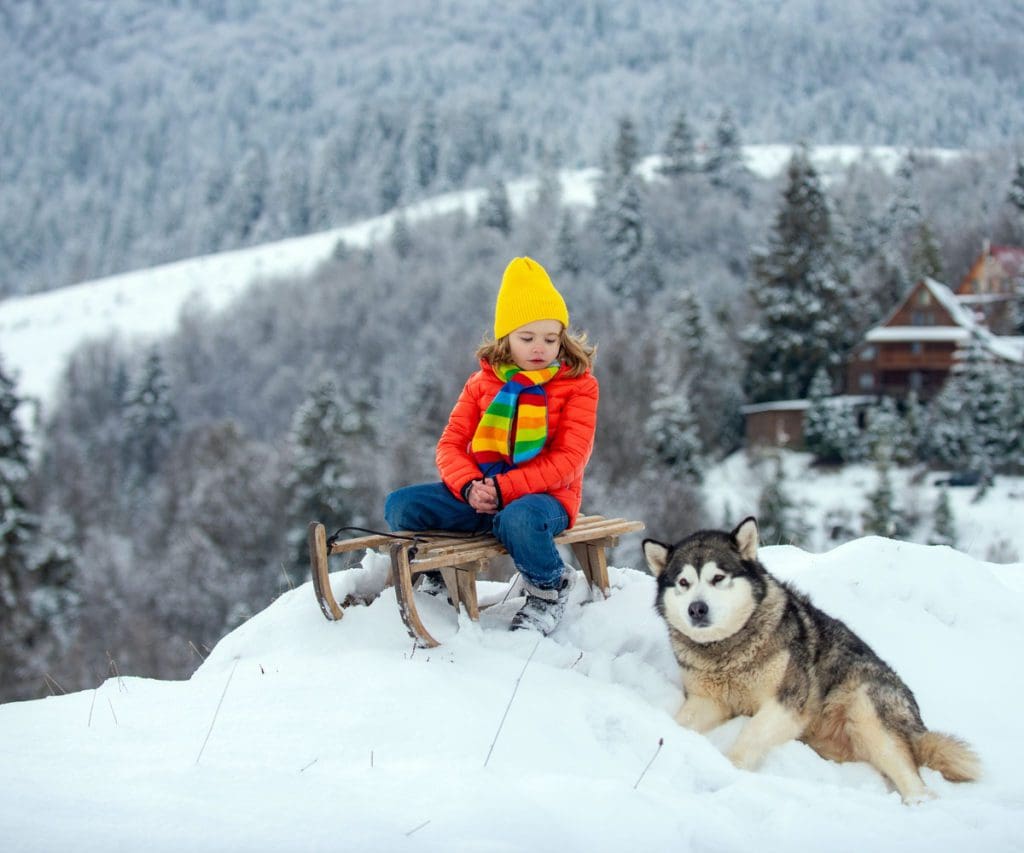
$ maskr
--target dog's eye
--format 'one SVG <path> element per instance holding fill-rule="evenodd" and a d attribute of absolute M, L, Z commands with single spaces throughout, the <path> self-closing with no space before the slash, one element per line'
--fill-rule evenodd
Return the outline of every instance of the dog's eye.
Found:
<path fill-rule="evenodd" d="M 680 578 L 678 581 L 678 585 L 683 589 L 689 589 L 690 585 L 689 581 L 684 578 Z"/>
<path fill-rule="evenodd" d="M 710 580 L 711 585 L 716 586 L 723 582 L 727 577 L 723 574 L 717 574 L 712 577 L 711 582 Z"/>

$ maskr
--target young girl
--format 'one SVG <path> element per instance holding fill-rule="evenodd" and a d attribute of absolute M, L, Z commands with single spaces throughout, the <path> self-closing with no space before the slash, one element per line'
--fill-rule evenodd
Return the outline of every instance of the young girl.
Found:
<path fill-rule="evenodd" d="M 390 493 L 385 502 L 385 517 L 392 530 L 445 530 L 493 533 L 510 553 L 524 581 L 528 598 L 511 622 L 511 630 L 527 628 L 550 634 L 562 617 L 575 573 L 563 564 L 553 539 L 575 522 L 581 504 L 583 472 L 593 449 L 599 387 L 590 370 L 595 350 L 582 335 L 570 334 L 567 306 L 542 266 L 531 258 L 514 258 L 505 270 L 496 302 L 493 340 L 485 341 L 477 351 L 481 369 L 468 378 L 436 448 L 436 462 L 443 482 L 409 486 Z"/>

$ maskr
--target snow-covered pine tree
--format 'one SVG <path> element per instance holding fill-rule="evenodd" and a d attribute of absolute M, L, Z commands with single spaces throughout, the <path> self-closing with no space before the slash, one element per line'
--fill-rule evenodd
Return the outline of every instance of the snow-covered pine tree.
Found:
<path fill-rule="evenodd" d="M 767 247 L 754 257 L 755 282 L 752 297 L 759 311 L 758 321 L 743 334 L 749 348 L 746 390 L 751 402 L 805 398 L 817 368 L 839 369 L 856 338 L 857 328 L 852 308 L 854 301 L 848 286 L 849 275 L 834 234 L 829 202 L 805 149 L 800 149 L 793 154 L 787 170 L 787 183 Z"/>
<path fill-rule="evenodd" d="M 292 524 L 288 539 L 297 566 L 304 572 L 308 565 L 307 528 L 310 521 L 317 520 L 329 526 L 360 525 L 367 522 L 365 502 L 366 484 L 359 481 L 359 459 L 366 459 L 372 452 L 370 438 L 372 431 L 363 402 L 364 394 L 355 388 L 342 395 L 335 377 L 326 374 L 318 380 L 294 415 L 288 440 L 292 461 L 291 475 L 287 479 L 286 486 L 290 495 L 289 512 Z"/>
<path fill-rule="evenodd" d="M 723 186 L 733 186 L 733 179 L 745 169 L 739 131 L 730 110 L 726 108 L 720 114 L 715 127 L 712 140 L 705 163 L 705 170 L 716 185 Z"/>
<path fill-rule="evenodd" d="M 1024 221 L 1024 155 L 1017 157 L 1014 173 L 1007 196 L 1007 200 L 1012 207 L 1016 210 L 1019 217 Z"/>
<path fill-rule="evenodd" d="M 72 574 L 71 561 L 67 551 L 44 537 L 39 518 L 29 508 L 25 496 L 30 474 L 28 445 L 17 412 L 22 403 L 13 383 L 0 362 L 0 701 L 27 698 L 36 692 L 45 667 L 59 653 L 64 641 L 73 633 L 73 625 L 66 620 L 75 598 L 70 588 Z"/>
<path fill-rule="evenodd" d="M 642 182 L 636 175 L 630 175 L 623 180 L 612 207 L 607 213 L 607 226 L 606 249 L 610 255 L 606 274 L 609 287 L 613 293 L 623 296 L 642 298 L 660 289 L 660 278 L 648 252 L 646 228 L 643 207 Z"/>
<path fill-rule="evenodd" d="M 662 174 L 675 178 L 686 175 L 696 173 L 699 169 L 696 156 L 695 138 L 685 110 L 681 110 L 672 125 L 663 150 L 663 161 L 659 169 Z"/>
<path fill-rule="evenodd" d="M 573 275 L 578 275 L 583 268 L 583 260 L 581 255 L 576 232 L 576 226 L 571 212 L 567 210 L 562 213 L 555 241 L 555 254 L 558 270 Z"/>
<path fill-rule="evenodd" d="M 906 421 L 902 418 L 892 397 L 883 397 L 867 411 L 867 426 L 864 437 L 865 449 L 870 458 L 875 458 L 884 447 L 891 461 L 902 464 L 910 463 L 915 456 L 913 444 Z"/>
<path fill-rule="evenodd" d="M 924 278 L 929 278 L 941 281 L 943 277 L 943 269 L 940 250 L 932 227 L 927 220 L 922 220 L 914 230 L 911 236 L 909 265 L 911 282 L 917 282 Z"/>
<path fill-rule="evenodd" d="M 478 212 L 478 221 L 483 227 L 495 229 L 507 237 L 512 230 L 512 215 L 511 206 L 505 183 L 501 179 L 491 182 Z"/>
<path fill-rule="evenodd" d="M 29 603 L 30 583 L 28 571 L 28 549 L 38 523 L 28 510 L 23 495 L 29 474 L 28 449 L 17 413 L 22 402 L 16 393 L 13 380 L 9 378 L 0 363 L 0 690 L 9 698 L 22 692 L 27 675 L 25 669 L 27 652 L 25 644 L 34 627 Z"/>
<path fill-rule="evenodd" d="M 950 501 L 948 488 L 942 487 L 936 500 L 933 516 L 932 530 L 928 538 L 928 545 L 944 545 L 956 548 L 957 540 L 956 526 Z"/>
<path fill-rule="evenodd" d="M 835 464 L 841 462 L 844 457 L 843 450 L 834 443 L 835 433 L 833 426 L 834 407 L 831 403 L 832 393 L 832 381 L 825 366 L 821 365 L 814 374 L 808 390 L 808 404 L 804 419 L 803 438 L 806 449 L 815 456 L 815 461 L 826 464 Z"/>
<path fill-rule="evenodd" d="M 126 446 L 127 462 L 136 484 L 142 484 L 153 476 L 159 468 L 173 443 L 178 427 L 178 416 L 172 401 L 169 381 L 163 366 L 162 356 L 156 348 L 150 351 L 142 365 L 141 373 L 128 393 L 125 403 L 124 416 L 129 427 Z"/>
<path fill-rule="evenodd" d="M 634 173 L 639 160 L 639 142 L 633 120 L 627 116 L 623 116 L 618 120 L 616 137 L 613 146 L 612 164 L 616 183 L 620 183 Z"/>
<path fill-rule="evenodd" d="M 413 169 L 417 186 L 425 189 L 432 184 L 439 171 L 440 153 L 438 123 L 433 105 L 427 103 L 417 120 L 412 140 Z"/>
<path fill-rule="evenodd" d="M 788 492 L 781 453 L 773 458 L 773 472 L 770 480 L 764 486 L 758 499 L 757 518 L 760 541 L 766 545 L 786 544 L 801 544 L 808 533 L 797 514 L 797 508 Z"/>
<path fill-rule="evenodd" d="M 662 386 L 652 404 L 651 412 L 644 425 L 644 434 L 647 446 L 651 448 L 656 461 L 674 476 L 698 485 L 703 479 L 706 463 L 697 425 L 690 401 L 689 388 L 685 386 Z"/>
<path fill-rule="evenodd" d="M 977 333 L 961 351 L 942 390 L 930 407 L 930 442 L 935 456 L 940 463 L 956 470 L 969 470 L 981 478 L 981 490 L 991 484 L 995 473 L 1003 468 L 1007 441 L 1006 426 L 1009 420 L 1011 378 L 1007 366 L 994 358 Z"/>
<path fill-rule="evenodd" d="M 867 495 L 868 504 L 862 516 L 862 529 L 864 534 L 871 534 L 893 538 L 906 535 L 906 526 L 896 506 L 895 497 L 891 474 L 891 455 L 888 447 L 879 444 L 874 456 L 877 479 L 875 489 Z"/>

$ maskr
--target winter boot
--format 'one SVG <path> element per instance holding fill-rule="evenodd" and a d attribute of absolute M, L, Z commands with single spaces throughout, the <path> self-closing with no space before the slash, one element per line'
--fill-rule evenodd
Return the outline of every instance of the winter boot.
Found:
<path fill-rule="evenodd" d="M 524 629 L 539 631 L 542 635 L 548 635 L 556 628 L 564 613 L 570 592 L 575 580 L 575 571 L 565 566 L 558 587 L 550 589 L 542 589 L 527 581 L 523 582 L 527 594 L 525 603 L 514 616 L 509 629 L 513 631 Z"/>

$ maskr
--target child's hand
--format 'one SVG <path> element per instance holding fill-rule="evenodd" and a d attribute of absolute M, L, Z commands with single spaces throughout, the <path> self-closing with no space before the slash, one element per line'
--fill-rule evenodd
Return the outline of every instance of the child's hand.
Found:
<path fill-rule="evenodd" d="M 478 512 L 484 514 L 495 514 L 498 509 L 498 498 L 496 485 L 491 477 L 480 481 L 474 481 L 470 487 L 467 498 L 469 505 Z"/>

